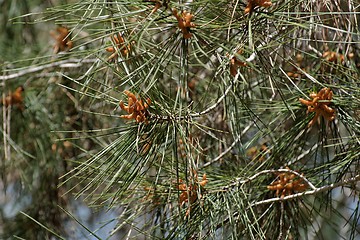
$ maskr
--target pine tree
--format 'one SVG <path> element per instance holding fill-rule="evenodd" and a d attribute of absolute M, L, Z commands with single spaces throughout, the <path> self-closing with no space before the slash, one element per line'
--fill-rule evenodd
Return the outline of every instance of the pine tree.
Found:
<path fill-rule="evenodd" d="M 360 97 L 359 74 L 360 64 L 358 19 L 356 10 L 360 6 L 356 1 L 266 0 L 231 1 L 196 1 L 144 0 L 121 1 L 109 0 L 105 1 L 81 1 L 48 9 L 40 20 L 47 22 L 54 21 L 59 27 L 52 33 L 54 46 L 45 58 L 36 58 L 39 68 L 29 67 L 35 72 L 58 71 L 56 82 L 69 99 L 59 110 L 66 121 L 64 126 L 47 125 L 61 141 L 61 149 L 71 148 L 71 156 L 61 156 L 68 159 L 59 186 L 64 191 L 86 201 L 92 207 L 114 209 L 118 211 L 117 226 L 109 235 L 124 233 L 129 238 L 172 239 L 318 239 L 341 238 L 354 239 L 359 237 L 359 168 Z M 21 69 L 17 73 L 22 76 L 29 73 Z M 12 77 L 6 75 L 0 78 L 4 81 Z M 63 231 L 52 227 L 56 233 Z M 88 229 L 95 236 L 97 231 Z M 32 108 L 23 110 L 29 113 Z"/>

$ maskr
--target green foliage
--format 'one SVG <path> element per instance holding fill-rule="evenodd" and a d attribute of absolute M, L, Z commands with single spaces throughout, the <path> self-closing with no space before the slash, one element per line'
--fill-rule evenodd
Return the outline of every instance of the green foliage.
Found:
<path fill-rule="evenodd" d="M 245 15 L 246 2 L 241 1 L 80 1 L 50 8 L 36 21 L 44 23 L 52 22 L 68 28 L 73 47 L 69 51 L 54 54 L 49 47 L 44 57 L 34 58 L 34 65 L 42 67 L 39 79 L 26 80 L 30 90 L 26 92 L 26 108 L 19 119 L 34 126 L 21 129 L 24 123 L 11 122 L 11 126 L 20 129 L 16 134 L 11 130 L 12 147 L 25 162 L 32 158 L 42 170 L 51 167 L 60 179 L 59 189 L 87 202 L 90 206 L 120 209 L 116 228 L 108 236 L 120 233 L 133 238 L 186 239 L 269 239 L 330 238 L 327 234 L 339 232 L 350 239 L 358 238 L 359 204 L 359 160 L 360 102 L 359 73 L 360 62 L 359 29 L 356 12 L 358 5 L 355 1 L 297 1 L 283 0 L 273 1 L 270 7 L 256 7 Z M 148 110 L 138 110 L 146 116 L 148 122 L 138 121 L 120 107 L 119 102 L 132 103 L 125 90 L 134 93 L 138 101 L 152 99 Z M 299 98 L 312 101 L 315 95 L 325 88 L 331 89 L 333 96 L 312 103 L 320 108 L 313 112 Z M 193 16 L 194 27 L 182 29 L 178 19 L 186 20 L 185 10 Z M 314 115 L 319 113 L 327 116 L 323 105 L 335 110 L 335 119 Z M 275 190 L 270 187 L 276 180 L 286 184 L 286 191 L 274 184 Z M 334 194 L 338 186 L 344 190 L 340 197 Z M 53 232 L 66 232 L 52 224 Z M 353 215 L 346 214 L 345 207 L 350 207 Z M 49 161 L 56 155 L 60 161 Z M 190 31 L 191 37 L 187 38 L 186 31 Z M 54 140 L 60 140 L 55 148 Z"/>

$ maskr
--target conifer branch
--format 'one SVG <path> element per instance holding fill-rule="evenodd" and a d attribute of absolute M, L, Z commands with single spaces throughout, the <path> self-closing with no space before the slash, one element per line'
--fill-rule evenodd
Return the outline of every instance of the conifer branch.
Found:
<path fill-rule="evenodd" d="M 14 166 L 16 174 L 41 185 L 41 190 L 31 186 L 32 206 L 29 216 L 39 216 L 40 221 L 48 222 L 49 216 L 40 204 L 58 201 L 58 196 L 70 193 L 96 206 L 122 209 L 122 214 L 114 217 L 109 237 L 122 238 L 202 238 L 206 236 L 219 238 L 270 239 L 300 238 L 312 231 L 325 236 L 329 218 L 334 221 L 333 229 L 342 225 L 331 214 L 347 221 L 350 231 L 346 238 L 355 239 L 357 207 L 352 216 L 348 216 L 334 201 L 332 190 L 337 187 L 348 187 L 358 194 L 358 172 L 357 149 L 360 113 L 356 99 L 359 94 L 359 51 L 356 40 L 358 24 L 354 0 L 348 0 L 349 7 L 340 0 L 335 0 L 328 4 L 311 0 L 271 2 L 271 0 L 227 1 L 195 1 L 145 0 L 125 2 L 111 0 L 80 2 L 49 8 L 40 21 L 49 28 L 55 28 L 53 21 L 61 28 L 72 29 L 62 36 L 55 37 L 54 54 L 48 56 L 38 55 L 49 51 L 49 40 L 45 36 L 40 42 L 41 51 L 31 52 L 33 43 L 22 47 L 31 50 L 11 53 L 16 68 L 1 68 L 0 84 L 12 89 L 12 80 L 22 82 L 31 77 L 25 84 L 30 86 L 24 96 L 26 110 L 22 113 L 3 107 L 3 140 L 1 154 L 14 162 L 2 161 L 1 168 L 11 175 Z M 331 88 L 335 100 L 328 99 L 326 105 L 318 95 L 309 101 L 306 93 L 322 88 Z M 328 115 L 322 113 L 327 109 L 334 121 L 327 126 L 325 121 L 316 121 L 309 108 L 317 110 L 319 120 Z M 139 124 L 126 124 L 112 114 L 119 107 L 126 113 L 120 117 L 134 121 Z M 66 233 L 65 226 L 54 221 L 47 228 Z M 11 235 L 27 239 L 44 238 L 40 232 L 33 236 L 21 236 L 9 231 Z M 67 75 L 58 88 L 51 76 Z M 318 202 L 325 203 L 331 213 L 322 215 Z M 55 53 L 70 49 L 67 39 L 79 44 L 68 53 Z M 117 97 L 122 90 L 127 96 L 127 103 L 120 101 Z M 34 60 L 29 67 L 19 57 L 32 53 L 24 58 Z M 311 229 L 312 219 L 320 219 L 322 223 Z M 111 52 L 107 62 L 99 56 Z M 313 117 L 312 128 L 306 128 L 306 124 Z M 11 38 L 10 44 L 16 47 L 20 44 Z M 65 139 L 64 143 L 54 142 L 54 138 Z M 24 164 L 29 157 L 33 160 L 30 165 Z M 28 223 L 17 225 L 21 231 Z M 147 95 L 146 105 L 140 95 Z M 141 94 L 137 97 L 126 88 Z M 23 157 L 24 163 L 18 161 L 18 155 Z M 14 36 L 26 35 L 18 31 Z M 315 14 L 312 9 L 322 10 Z M 53 134 L 59 127 L 64 129 Z M 91 233 L 98 231 L 85 228 Z M 49 196 L 48 202 L 41 201 Z M 17 168 L 26 165 L 26 169 Z"/>

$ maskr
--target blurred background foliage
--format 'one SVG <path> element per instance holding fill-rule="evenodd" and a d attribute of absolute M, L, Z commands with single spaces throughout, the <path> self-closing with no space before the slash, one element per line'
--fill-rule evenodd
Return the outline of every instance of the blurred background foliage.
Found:
<path fill-rule="evenodd" d="M 84 151 L 73 146 L 81 143 L 81 146 L 90 149 L 92 144 L 90 140 L 76 141 L 60 141 L 58 139 L 71 138 L 73 134 L 58 132 L 59 131 L 93 128 L 91 121 L 79 111 L 79 105 L 76 100 L 79 96 L 59 87 L 59 84 L 68 84 L 68 80 L 64 79 L 60 73 L 52 70 L 27 75 L 1 82 L 3 95 L 13 91 L 19 86 L 24 86 L 24 93 L 23 110 L 15 106 L 7 109 L 3 108 L 1 131 L 2 138 L 1 145 L 1 206 L 0 239 L 12 239 L 16 236 L 25 239 L 50 239 L 52 234 L 31 219 L 21 213 L 21 211 L 59 233 L 72 235 L 75 239 L 84 232 L 73 234 L 76 230 L 71 223 L 66 224 L 66 215 L 60 207 L 71 208 L 72 202 L 64 195 L 65 191 L 64 187 L 58 187 L 60 177 L 72 168 L 72 161 L 85 156 Z M 30 66 L 38 66 L 52 62 L 54 40 L 49 33 L 57 28 L 54 22 L 43 22 L 34 24 L 40 13 L 51 7 L 69 3 L 65 1 L 6 1 L 0 1 L 0 51 L 1 75 L 5 75 L 8 70 L 20 70 Z M 86 212 L 86 205 L 76 204 Z"/>
<path fill-rule="evenodd" d="M 71 239 L 114 238 L 157 238 L 194 239 L 199 238 L 222 239 L 226 238 L 261 239 L 335 239 L 359 237 L 359 187 L 356 181 L 341 188 L 287 201 L 262 205 L 261 201 L 275 197 L 275 193 L 267 188 L 277 176 L 272 172 L 261 175 L 250 182 L 246 180 L 263 171 L 289 167 L 300 172 L 318 188 L 359 175 L 360 90 L 359 81 L 359 29 L 357 18 L 359 4 L 355 1 L 301 1 L 277 0 L 270 9 L 257 8 L 250 14 L 244 14 L 246 1 L 77 1 L 4 1 L 0 2 L 0 53 L 1 73 L 4 77 L 38 67 L 42 69 L 1 81 L 3 97 L 20 86 L 25 88 L 23 106 L 2 107 L 1 182 L 0 208 L 1 212 L 0 237 L 6 239 L 50 239 L 62 236 Z M 330 87 L 334 93 L 331 106 L 336 109 L 336 120 L 328 123 L 322 119 L 310 128 L 306 127 L 314 115 L 306 114 L 306 107 L 299 102 L 299 98 L 309 99 L 309 93 L 318 91 L 324 87 Z M 144 99 L 151 98 L 147 124 L 121 120 L 120 100 L 127 104 L 127 96 L 121 93 L 129 89 Z M 173 11 L 175 7 L 180 15 L 183 8 L 195 15 L 190 39 L 185 39 Z M 67 26 L 74 47 L 62 52 L 55 51 L 57 26 Z M 125 41 L 121 44 L 114 40 L 114 34 Z"/>

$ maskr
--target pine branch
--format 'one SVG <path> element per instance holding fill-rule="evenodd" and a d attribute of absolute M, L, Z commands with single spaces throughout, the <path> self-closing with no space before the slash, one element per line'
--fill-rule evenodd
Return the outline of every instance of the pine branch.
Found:
<path fill-rule="evenodd" d="M 301 238 L 300 229 L 308 227 L 310 218 L 323 217 L 317 209 L 317 201 L 334 209 L 331 189 L 348 186 L 357 191 L 353 184 L 359 181 L 359 175 L 341 181 L 359 167 L 357 148 L 359 127 L 358 96 L 358 75 L 357 22 L 353 0 L 346 6 L 339 0 L 327 4 L 317 1 L 248 1 L 248 6 L 241 1 L 195 1 L 143 0 L 122 2 L 112 0 L 106 2 L 90 1 L 74 3 L 49 9 L 43 20 L 57 19 L 57 24 L 71 28 L 71 39 L 76 46 L 66 55 L 57 55 L 47 62 L 41 62 L 42 57 L 35 58 L 37 65 L 3 71 L 0 80 L 11 85 L 11 79 L 38 73 L 29 83 L 30 87 L 25 96 L 26 108 L 21 117 L 11 116 L 11 126 L 27 130 L 23 136 L 15 131 L 9 132 L 10 123 L 3 122 L 3 154 L 10 159 L 15 152 L 4 152 L 15 145 L 16 138 L 25 149 L 35 141 L 35 146 L 28 150 L 36 156 L 29 169 L 45 169 L 39 159 L 64 159 L 68 162 L 61 186 L 66 194 L 75 191 L 74 195 L 101 207 L 118 207 L 126 210 L 115 219 L 116 225 L 110 234 L 128 232 L 128 239 L 140 236 L 154 238 L 202 238 L 204 233 L 215 238 L 278 239 Z M 313 113 L 299 102 L 299 95 L 308 99 L 308 93 L 322 87 L 332 88 L 334 100 L 329 103 L 336 113 L 335 120 L 328 124 L 323 119 L 308 129 L 307 124 Z M 127 123 L 112 113 L 119 110 L 118 94 L 126 90 L 152 100 L 152 104 L 144 110 L 137 97 L 128 97 L 128 105 L 119 107 L 127 112 Z M 56 132 L 58 138 L 74 142 L 78 149 L 57 143 L 50 144 L 52 137 L 46 138 L 44 131 L 47 117 L 52 125 L 50 129 L 66 128 Z M 289 200 L 318 194 L 315 203 Z M 74 68 L 58 79 L 57 68 Z M 283 167 L 300 168 L 307 176 Z M 28 175 L 18 174 L 31 181 L 34 170 Z M 307 208 L 312 209 L 305 217 L 300 214 Z M 149 121 L 136 121 L 139 114 Z M 55 171 L 58 166 L 49 161 L 51 169 Z M 7 117 L 3 108 L 4 119 L 10 121 L 10 112 Z M 325 58 L 326 54 L 336 54 L 331 58 Z M 269 190 L 276 191 L 274 199 Z M 317 14 L 312 9 L 321 9 Z M 17 161 L 13 166 L 22 166 Z M 95 59 L 86 57 L 103 56 Z"/>

